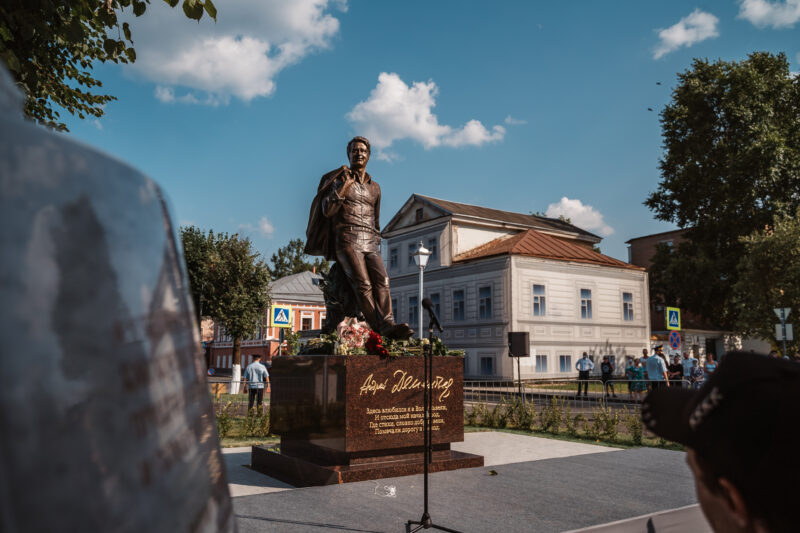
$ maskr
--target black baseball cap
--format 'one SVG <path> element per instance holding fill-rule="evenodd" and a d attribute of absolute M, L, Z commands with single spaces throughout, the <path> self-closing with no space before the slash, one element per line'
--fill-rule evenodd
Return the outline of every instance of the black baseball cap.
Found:
<path fill-rule="evenodd" d="M 695 451 L 715 476 L 727 478 L 742 492 L 749 505 L 762 516 L 774 515 L 777 504 L 793 509 L 796 504 L 794 495 L 800 469 L 800 363 L 752 353 L 730 352 L 724 356 L 718 367 L 699 390 L 676 387 L 656 389 L 647 395 L 642 405 L 642 419 L 646 427 L 660 437 L 683 444 Z"/>

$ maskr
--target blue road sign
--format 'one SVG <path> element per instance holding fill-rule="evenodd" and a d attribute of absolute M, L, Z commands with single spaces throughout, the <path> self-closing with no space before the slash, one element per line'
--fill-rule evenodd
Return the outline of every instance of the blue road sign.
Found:
<path fill-rule="evenodd" d="M 681 324 L 680 309 L 672 307 L 667 307 L 667 322 L 666 326 L 668 330 L 681 330 Z"/>
<path fill-rule="evenodd" d="M 274 305 L 272 308 L 270 326 L 274 327 L 283 328 L 291 327 L 291 306 Z"/>

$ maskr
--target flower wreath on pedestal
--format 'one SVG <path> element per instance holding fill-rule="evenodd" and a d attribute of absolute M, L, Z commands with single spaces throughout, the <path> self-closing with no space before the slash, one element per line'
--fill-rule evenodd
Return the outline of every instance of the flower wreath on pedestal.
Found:
<path fill-rule="evenodd" d="M 397 340 L 382 336 L 371 329 L 367 323 L 348 316 L 337 325 L 335 332 L 310 339 L 299 347 L 298 355 L 322 354 L 345 355 L 375 355 L 383 357 L 404 356 L 423 356 L 423 346 L 429 343 L 428 339 L 421 339 L 411 338 L 407 340 Z M 450 350 L 446 348 L 439 338 L 434 338 L 432 353 L 437 356 L 464 356 L 464 350 Z"/>

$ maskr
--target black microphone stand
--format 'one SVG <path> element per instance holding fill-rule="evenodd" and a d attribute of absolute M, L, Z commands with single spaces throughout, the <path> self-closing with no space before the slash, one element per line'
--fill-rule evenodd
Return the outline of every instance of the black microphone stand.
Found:
<path fill-rule="evenodd" d="M 414 533 L 422 529 L 435 529 L 452 533 L 460 533 L 459 531 L 434 524 L 430 516 L 428 507 L 429 499 L 429 464 L 432 460 L 432 395 L 431 386 L 433 370 L 433 358 L 432 351 L 434 320 L 429 310 L 428 341 L 427 346 L 423 346 L 424 381 L 423 420 L 424 449 L 423 458 L 424 468 L 423 472 L 424 484 L 424 507 L 423 514 L 419 521 L 408 520 L 406 529 L 407 533 Z M 411 529 L 412 525 L 416 525 L 415 529 Z"/>

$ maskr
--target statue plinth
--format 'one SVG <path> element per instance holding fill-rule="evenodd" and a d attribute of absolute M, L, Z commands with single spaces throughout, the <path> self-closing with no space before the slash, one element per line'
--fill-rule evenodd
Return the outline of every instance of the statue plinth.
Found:
<path fill-rule="evenodd" d="M 423 473 L 423 357 L 382 357 L 367 355 L 345 356 L 313 355 L 275 358 L 271 370 L 272 389 L 270 415 L 273 432 L 281 436 L 280 453 L 269 451 L 265 446 L 254 446 L 252 452 L 252 467 L 256 470 L 297 486 L 325 485 Z M 463 441 L 463 357 L 433 357 L 433 374 L 431 385 L 433 411 L 432 426 L 433 461 L 429 466 L 430 472 L 482 466 L 484 457 L 451 450 L 450 443 Z"/>

